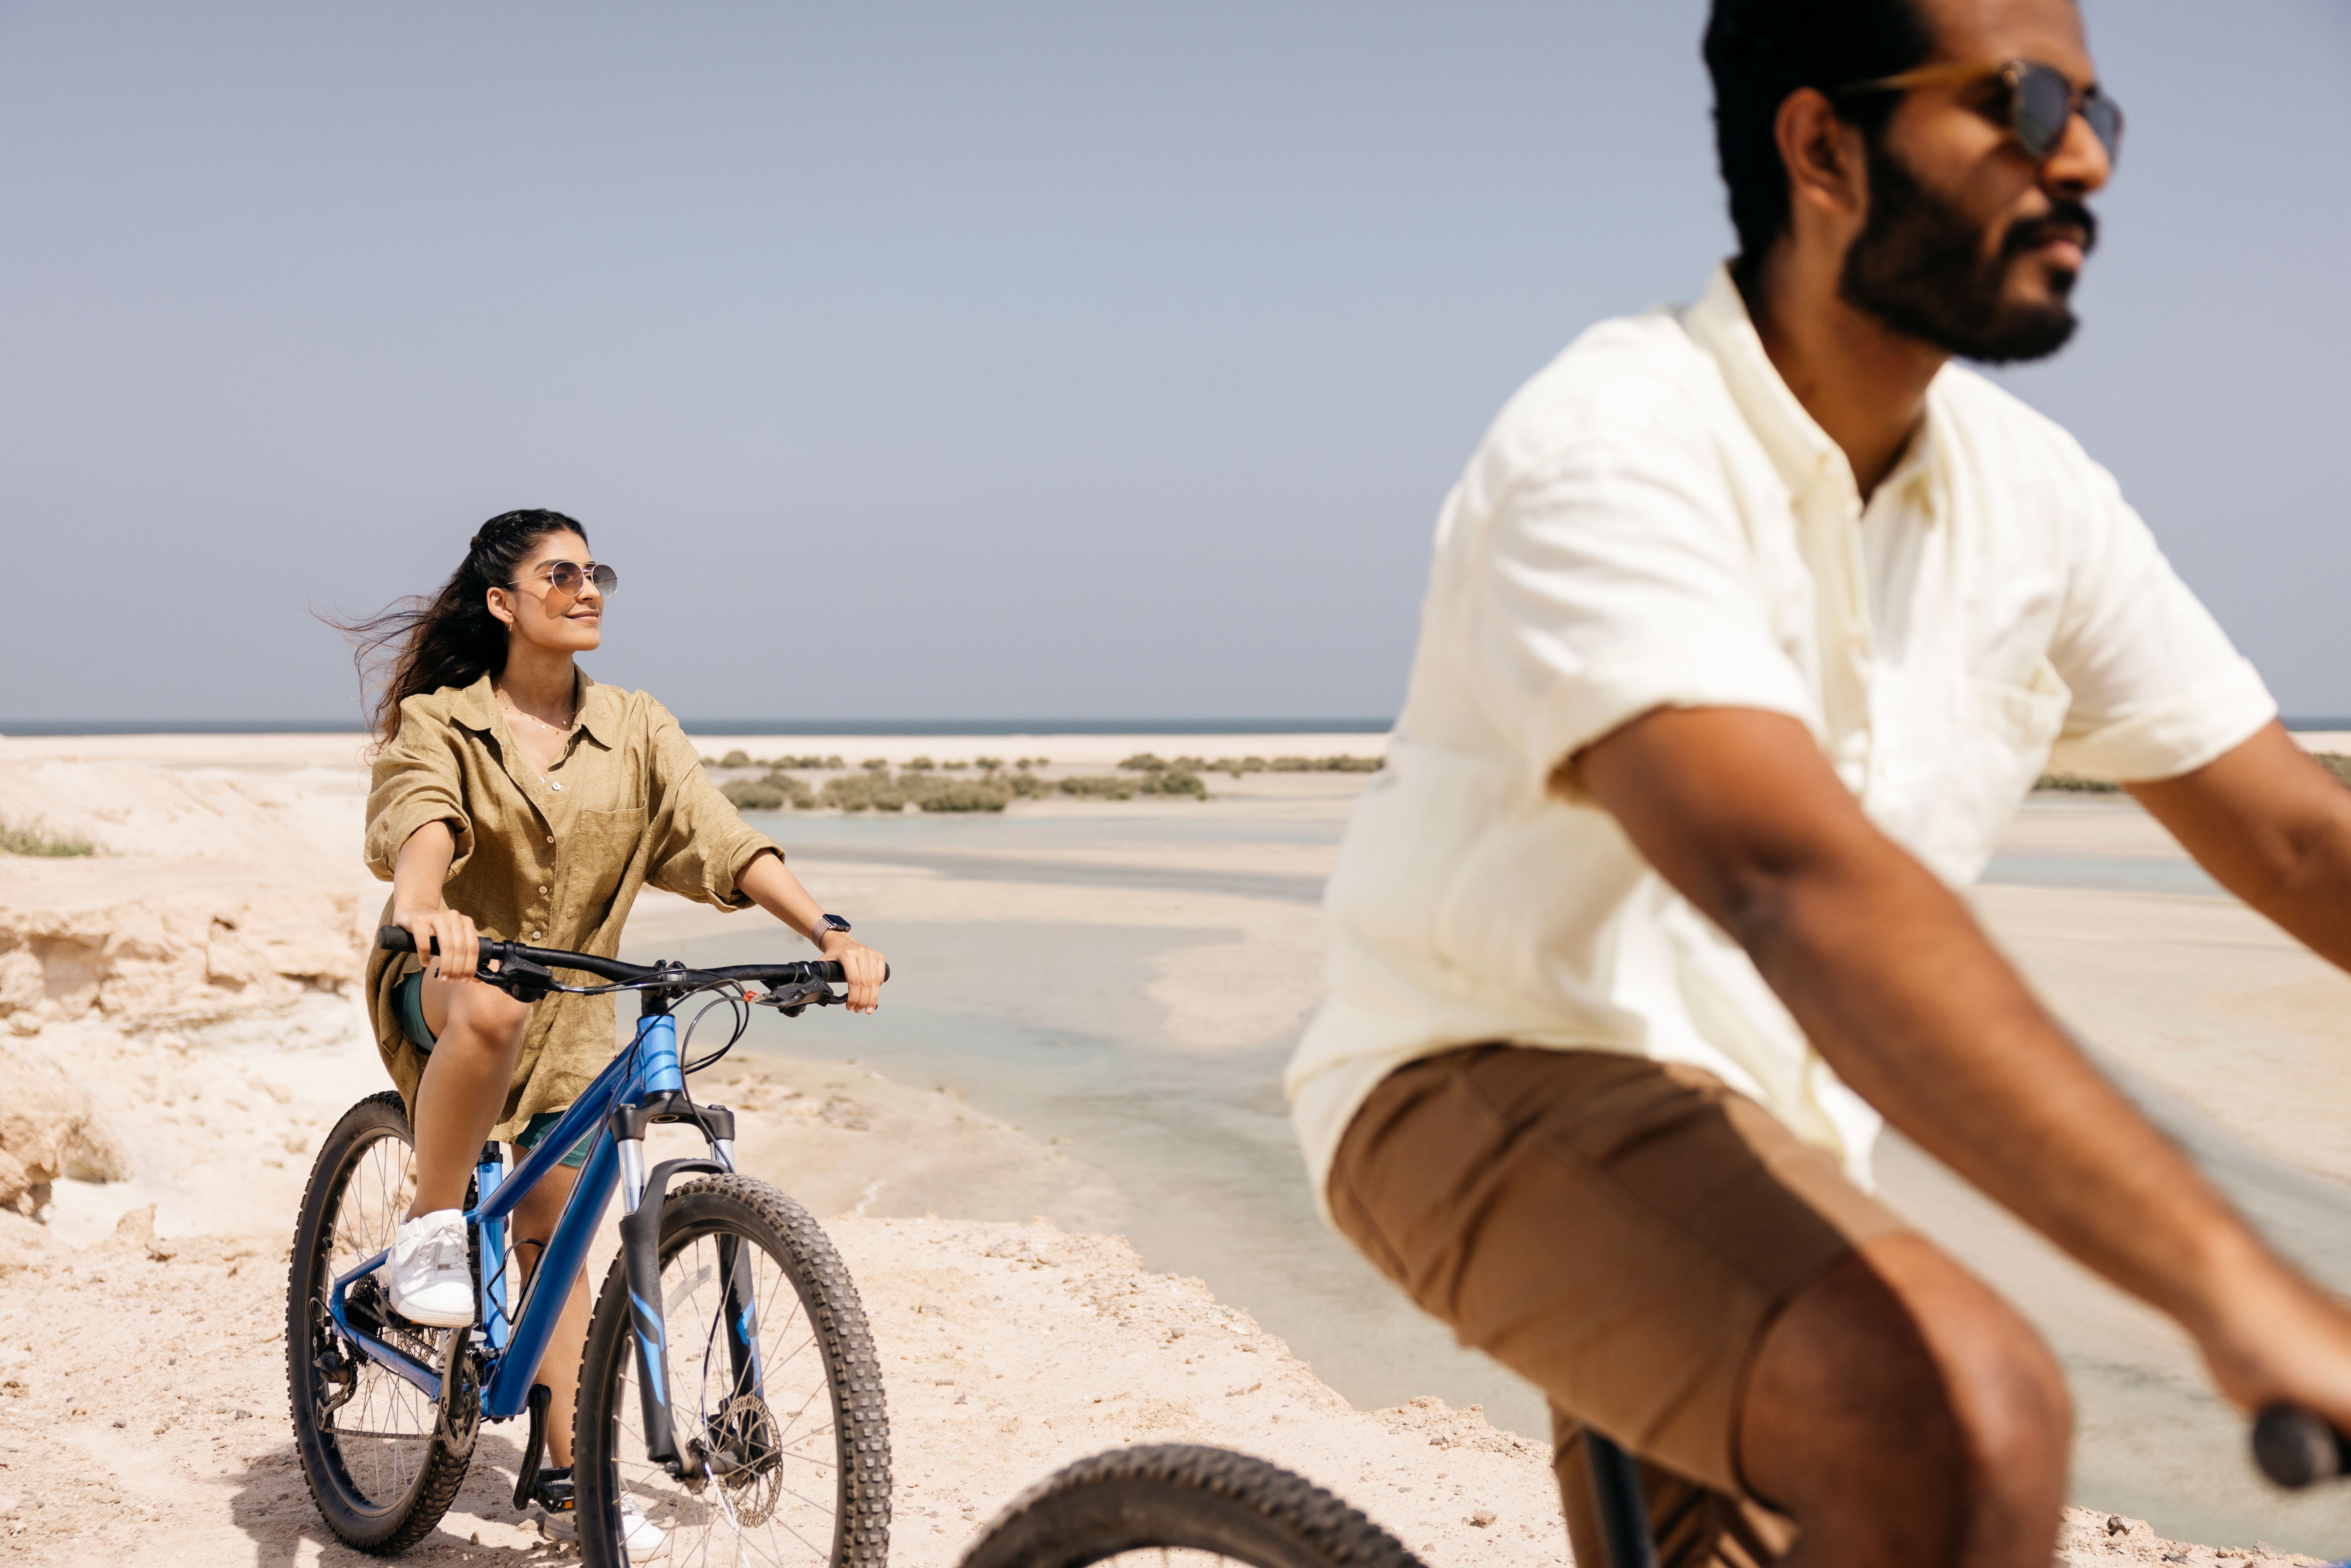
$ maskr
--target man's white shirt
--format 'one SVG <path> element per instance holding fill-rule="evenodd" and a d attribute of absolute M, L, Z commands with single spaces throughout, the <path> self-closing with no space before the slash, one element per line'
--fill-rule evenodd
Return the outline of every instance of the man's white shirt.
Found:
<path fill-rule="evenodd" d="M 2044 767 L 2122 781 L 2177 777 L 2245 742 L 2277 712 L 2261 679 L 2174 572 L 2110 476 L 2057 425 L 1970 370 L 1949 365 L 1930 386 L 1921 432 L 1865 507 L 1845 457 L 1780 380 L 1725 268 L 1697 307 L 1604 322 L 1587 332 L 1509 402 L 1442 507 L 1415 665 L 1386 763 L 1358 803 L 1325 897 L 1332 936 L 1325 1000 L 1294 1054 L 1286 1081 L 1318 1197 L 1349 1121 L 1379 1081 L 1416 1058 L 1477 1042 L 1617 1051 L 1708 1069 L 1837 1156 L 1864 1186 L 1879 1119 L 1822 1061 L 1742 952 L 1649 869 L 1613 818 L 1582 797 L 1564 759 L 1643 714 L 1665 706 L 1740 706 L 1802 721 L 1873 822 L 1953 885 L 1980 873 L 2001 829 Z"/>

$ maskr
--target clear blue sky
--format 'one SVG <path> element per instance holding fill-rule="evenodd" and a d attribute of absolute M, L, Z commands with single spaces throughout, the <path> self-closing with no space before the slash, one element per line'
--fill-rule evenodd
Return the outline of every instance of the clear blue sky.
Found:
<path fill-rule="evenodd" d="M 702 717 L 1384 716 L 1399 699 L 1436 506 L 1508 392 L 1593 319 L 1694 296 L 1729 239 L 1711 162 L 1698 0 L 1427 5 L 129 5 L 0 6 L 0 719 L 347 717 L 355 710 L 349 663 L 305 606 L 371 607 L 445 576 L 482 517 L 525 504 L 574 511 L 626 580 L 594 671 Z M 2351 335 L 2351 16 L 2338 0 L 2091 0 L 2093 42 L 2132 127 L 2073 350 L 2012 382 L 2112 465 L 2184 571 L 2296 714 L 2351 714 L 2351 516 L 2339 463 Z"/>

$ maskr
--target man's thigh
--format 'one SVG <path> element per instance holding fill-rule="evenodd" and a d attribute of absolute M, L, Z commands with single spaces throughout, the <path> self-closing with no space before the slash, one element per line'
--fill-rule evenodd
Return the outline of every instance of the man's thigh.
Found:
<path fill-rule="evenodd" d="M 1827 1155 L 1802 1143 L 1771 1113 L 1699 1070 L 1614 1053 L 1486 1046 L 1449 1053 L 1400 1069 L 1364 1103 L 1334 1161 L 1328 1195 L 1338 1224 L 1385 1272 L 1468 1345 L 1489 1354 L 1541 1386 L 1568 1428 L 1589 1424 L 1653 1465 L 1726 1497 L 1748 1495 L 1737 1458 L 1741 1398 L 1757 1350 L 1777 1314 L 1808 1285 L 1871 1240 L 1905 1229 L 1905 1223 L 1851 1184 Z"/>

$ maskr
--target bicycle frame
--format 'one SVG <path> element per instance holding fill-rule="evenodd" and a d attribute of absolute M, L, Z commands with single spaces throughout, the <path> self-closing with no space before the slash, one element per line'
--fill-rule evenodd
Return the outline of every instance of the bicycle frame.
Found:
<path fill-rule="evenodd" d="M 690 1435 L 682 1443 L 668 1398 L 665 1333 L 659 1303 L 658 1224 L 667 1183 L 680 1170 L 733 1171 L 734 1117 L 724 1107 L 697 1105 L 686 1098 L 669 997 L 652 989 L 642 993 L 644 1013 L 631 1046 L 614 1058 L 518 1166 L 510 1171 L 486 1159 L 476 1166 L 478 1203 L 465 1217 L 481 1240 L 482 1415 L 499 1421 L 525 1412 L 541 1358 L 616 1187 L 623 1193 L 624 1217 L 620 1224 L 643 1397 L 648 1457 L 681 1479 L 704 1468 L 703 1445 Z M 589 1157 L 539 1260 L 517 1315 L 508 1315 L 505 1300 L 506 1221 L 518 1203 L 591 1128 L 595 1136 Z M 336 1278 L 328 1302 L 335 1324 L 360 1354 L 393 1372 L 437 1402 L 443 1398 L 443 1376 L 353 1322 L 347 1292 L 384 1263 L 387 1249 Z M 754 1304 L 730 1257 L 726 1259 L 727 1318 L 737 1392 L 758 1392 Z M 705 1132 L 713 1157 L 674 1159 L 646 1172 L 642 1140 L 647 1124 L 692 1121 Z"/>

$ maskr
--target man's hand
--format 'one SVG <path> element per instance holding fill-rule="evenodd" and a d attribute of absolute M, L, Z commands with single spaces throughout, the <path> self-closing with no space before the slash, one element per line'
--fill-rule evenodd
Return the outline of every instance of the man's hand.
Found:
<path fill-rule="evenodd" d="M 849 987 L 846 1004 L 852 1012 L 871 1013 L 878 1009 L 879 995 L 887 967 L 883 955 L 857 942 L 848 932 L 828 930 L 821 949 L 824 958 L 841 964 Z"/>
<path fill-rule="evenodd" d="M 1783 716 L 1727 708 L 1654 711 L 1583 750 L 1573 766 L 1652 866 L 1745 949 L 1827 1062 L 1897 1128 L 2095 1270 L 2177 1318 L 2199 1342 L 2223 1391 L 2245 1405 L 2294 1397 L 2351 1431 L 2351 1315 L 2274 1257 L 2175 1148 L 2091 1066 L 1985 936 L 1957 896 L 1868 821 L 1802 725 Z"/>

